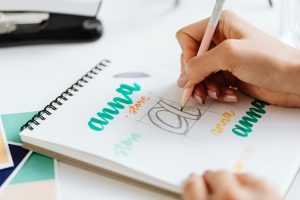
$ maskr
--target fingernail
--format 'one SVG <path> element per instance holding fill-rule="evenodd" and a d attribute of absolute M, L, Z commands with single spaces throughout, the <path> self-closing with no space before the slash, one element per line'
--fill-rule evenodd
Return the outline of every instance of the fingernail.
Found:
<path fill-rule="evenodd" d="M 212 98 L 212 99 L 216 99 L 217 101 L 218 98 L 217 93 L 215 91 L 208 89 L 207 92 L 208 96 Z"/>
<path fill-rule="evenodd" d="M 204 103 L 203 99 L 199 96 L 197 95 L 192 96 L 194 97 L 195 101 L 199 104 L 203 105 Z"/>
<path fill-rule="evenodd" d="M 180 87 L 184 87 L 186 84 L 188 80 L 187 81 L 187 77 L 185 73 L 184 72 L 182 73 L 181 74 L 177 82 L 178 86 Z"/>
<path fill-rule="evenodd" d="M 236 103 L 237 101 L 237 96 L 235 95 L 231 95 L 225 94 L 223 98 L 224 101 L 230 103 Z"/>

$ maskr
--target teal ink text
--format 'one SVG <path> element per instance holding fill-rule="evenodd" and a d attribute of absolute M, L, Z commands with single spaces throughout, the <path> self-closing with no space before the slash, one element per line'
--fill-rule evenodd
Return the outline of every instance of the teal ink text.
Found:
<path fill-rule="evenodd" d="M 266 114 L 266 110 L 264 108 L 268 105 L 270 105 L 267 103 L 259 100 L 255 100 L 250 104 L 254 107 L 248 108 L 250 109 L 246 112 L 246 116 L 242 117 L 242 120 L 239 121 L 239 124 L 235 125 L 235 128 L 232 129 L 232 132 L 238 136 L 243 137 L 248 137 L 249 133 L 251 133 L 254 124 L 258 123 L 259 119 L 262 118 L 262 115 Z"/>
<path fill-rule="evenodd" d="M 131 95 L 136 91 L 140 91 L 141 87 L 136 83 L 135 83 L 131 86 L 125 84 L 121 84 L 119 88 L 115 90 L 120 94 L 121 94 L 121 97 L 116 97 L 111 101 L 106 104 L 110 107 L 106 108 L 103 108 L 102 111 L 97 113 L 97 117 L 93 118 L 92 117 L 88 123 L 88 125 L 92 130 L 97 131 L 103 131 L 105 126 L 109 124 L 109 120 L 113 120 L 115 116 L 120 114 L 120 110 L 124 109 L 126 104 L 127 105 L 131 105 L 133 102 L 132 98 L 129 96 Z"/>
<path fill-rule="evenodd" d="M 136 133 L 132 133 L 130 136 L 125 139 L 120 141 L 119 143 L 114 145 L 114 152 L 117 157 L 123 157 L 128 156 L 130 151 L 132 151 L 132 148 L 134 144 L 140 140 L 141 136 L 141 135 Z"/>

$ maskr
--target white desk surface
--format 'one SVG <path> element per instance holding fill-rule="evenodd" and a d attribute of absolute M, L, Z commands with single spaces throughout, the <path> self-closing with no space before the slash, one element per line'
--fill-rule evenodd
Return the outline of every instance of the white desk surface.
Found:
<path fill-rule="evenodd" d="M 124 1 L 108 0 L 103 3 L 99 17 L 103 20 L 105 31 L 103 38 L 97 42 L 80 44 L 45 45 L 0 49 L 0 85 L 1 90 L 0 113 L 7 113 L 38 110 L 42 108 L 96 63 L 103 58 L 125 58 L 141 64 L 145 63 L 149 66 L 160 66 L 179 70 L 179 60 L 180 50 L 175 38 L 175 32 L 180 28 L 188 24 L 210 15 L 214 1 L 200 0 L 182 0 L 181 5 L 176 9 L 172 6 L 173 0 L 128 0 Z M 123 183 L 118 182 L 59 162 L 58 167 L 59 184 L 58 186 L 60 199 L 88 200 L 97 199 L 117 199 L 127 200 L 138 199 L 142 200 L 153 199 L 170 199 L 170 198 Z M 279 36 L 280 24 L 279 0 L 275 0 L 275 9 L 268 8 L 267 1 L 257 0 L 241 0 L 237 1 L 228 1 L 227 8 L 234 10 L 248 20 L 272 35 Z M 300 192 L 295 189 L 300 187 L 300 176 L 287 196 L 288 200 L 300 199 Z"/>

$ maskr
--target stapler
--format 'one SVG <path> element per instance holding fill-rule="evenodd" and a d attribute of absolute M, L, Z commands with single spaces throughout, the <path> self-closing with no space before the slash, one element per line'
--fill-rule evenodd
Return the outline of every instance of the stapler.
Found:
<path fill-rule="evenodd" d="M 103 29 L 100 21 L 97 17 L 101 4 L 102 0 L 22 0 L 0 0 L 0 47 L 1 47 L 31 44 L 50 43 L 94 41 L 102 37 Z"/>

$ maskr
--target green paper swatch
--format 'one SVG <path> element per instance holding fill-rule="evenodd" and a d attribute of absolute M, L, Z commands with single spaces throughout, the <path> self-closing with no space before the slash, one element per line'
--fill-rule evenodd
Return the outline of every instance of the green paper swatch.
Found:
<path fill-rule="evenodd" d="M 18 173 L 14 178 L 11 183 L 11 184 L 15 184 L 40 181 L 55 179 L 54 164 L 54 160 L 51 158 L 41 155 L 42 154 L 33 153 L 23 166 Z"/>
<path fill-rule="evenodd" d="M 22 143 L 20 136 L 19 137 L 20 128 L 36 114 L 38 113 L 36 112 L 27 112 L 25 113 L 7 114 L 1 115 L 1 117 L 4 129 L 6 133 L 7 140 L 11 142 Z"/>

